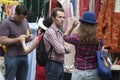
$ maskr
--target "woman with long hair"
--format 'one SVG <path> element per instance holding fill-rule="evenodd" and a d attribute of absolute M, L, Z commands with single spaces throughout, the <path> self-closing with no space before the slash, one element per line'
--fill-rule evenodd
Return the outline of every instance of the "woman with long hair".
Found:
<path fill-rule="evenodd" d="M 78 23 L 76 22 L 78 21 L 74 21 L 73 25 L 65 32 L 65 38 L 64 38 L 66 42 L 68 42 L 74 45 L 75 46 L 75 50 L 76 52 L 74 58 L 75 56 L 75 61 L 74 63 L 75 69 L 72 74 L 72 79 L 70 80 L 100 80 L 98 76 L 97 75 L 97 57 L 96 52 L 98 49 L 98 42 L 99 42 L 96 35 L 96 17 L 95 13 L 91 12 L 84 12 L 83 17 L 82 15 L 82 19 L 78 20 L 80 21 L 80 24 L 78 28 L 75 32 L 76 32 L 75 34 L 71 35 L 71 33 Z"/>

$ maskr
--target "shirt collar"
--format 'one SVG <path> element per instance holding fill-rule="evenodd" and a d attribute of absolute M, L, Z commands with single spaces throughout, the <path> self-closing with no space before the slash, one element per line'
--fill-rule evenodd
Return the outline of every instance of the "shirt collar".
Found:
<path fill-rule="evenodd" d="M 53 23 L 51 26 L 51 27 L 58 32 L 61 32 L 61 30 L 57 28 Z"/>

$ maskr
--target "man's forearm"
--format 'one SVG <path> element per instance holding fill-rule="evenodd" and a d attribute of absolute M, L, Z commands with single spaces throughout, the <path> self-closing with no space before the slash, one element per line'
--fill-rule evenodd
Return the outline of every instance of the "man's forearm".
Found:
<path fill-rule="evenodd" d="M 10 38 L 6 37 L 2 36 L 4 37 L 0 37 L 0 44 L 2 44 L 9 45 L 14 44 L 18 42 L 19 42 L 19 38 Z"/>

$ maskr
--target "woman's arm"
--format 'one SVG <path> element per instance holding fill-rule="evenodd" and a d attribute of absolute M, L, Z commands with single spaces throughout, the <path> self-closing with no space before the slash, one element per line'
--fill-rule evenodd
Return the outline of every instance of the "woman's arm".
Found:
<path fill-rule="evenodd" d="M 67 30 L 64 34 L 66 36 L 70 36 L 72 31 L 73 31 L 73 30 L 77 25 L 78 24 L 77 20 L 74 20 L 72 26 L 69 28 Z"/>
<path fill-rule="evenodd" d="M 28 47 L 25 42 L 25 38 L 21 38 L 20 41 L 22 42 L 23 48 L 26 54 L 29 54 L 32 50 L 36 48 L 38 44 L 41 39 L 42 36 L 39 36 L 35 38 L 30 46 Z M 38 40 L 38 38 L 39 38 L 39 39 Z"/>

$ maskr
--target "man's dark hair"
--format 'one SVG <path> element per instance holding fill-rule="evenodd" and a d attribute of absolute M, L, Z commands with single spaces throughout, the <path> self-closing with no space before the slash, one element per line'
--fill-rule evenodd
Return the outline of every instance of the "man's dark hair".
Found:
<path fill-rule="evenodd" d="M 51 19 L 53 17 L 54 19 L 57 15 L 57 11 L 65 12 L 64 11 L 64 9 L 62 8 L 57 7 L 53 9 L 51 15 Z"/>
<path fill-rule="evenodd" d="M 17 15 L 20 15 L 21 14 L 25 16 L 28 14 L 28 11 L 26 7 L 22 5 L 18 5 L 17 7 L 16 5 L 15 11 Z"/>

